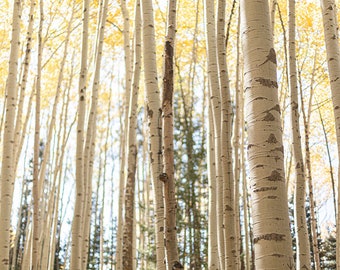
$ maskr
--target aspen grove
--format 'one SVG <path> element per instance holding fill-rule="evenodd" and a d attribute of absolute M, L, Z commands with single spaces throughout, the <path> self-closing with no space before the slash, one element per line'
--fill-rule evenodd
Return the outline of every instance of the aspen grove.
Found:
<path fill-rule="evenodd" d="M 0 98 L 0 270 L 82 270 L 86 269 L 107 270 L 187 270 L 340 269 L 340 79 L 339 10 L 335 0 L 194 0 L 15 0 L 0 2 Z"/>

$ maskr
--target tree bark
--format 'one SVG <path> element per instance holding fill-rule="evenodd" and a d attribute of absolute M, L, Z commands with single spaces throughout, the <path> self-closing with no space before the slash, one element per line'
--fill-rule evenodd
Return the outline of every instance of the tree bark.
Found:
<path fill-rule="evenodd" d="M 278 100 L 276 70 L 276 54 L 274 49 L 270 24 L 268 0 L 255 1 L 243 0 L 241 4 L 241 13 L 243 44 L 245 91 L 245 105 L 246 111 L 245 118 L 247 122 L 249 171 L 251 182 L 253 229 L 253 239 L 255 255 L 255 269 L 294 269 L 294 261 L 292 253 L 292 244 L 290 232 L 285 182 L 284 169 L 282 135 L 280 108 Z"/>
<path fill-rule="evenodd" d="M 231 141 L 232 133 L 232 117 L 231 102 L 229 84 L 229 78 L 226 60 L 225 26 L 225 18 L 226 0 L 220 0 L 217 5 L 216 26 L 217 54 L 218 73 L 221 104 L 221 161 L 223 180 L 223 226 L 225 231 L 224 235 L 225 249 L 225 265 L 226 269 L 233 269 L 237 270 L 239 266 L 236 241 L 236 215 L 237 209 L 235 209 L 234 198 L 235 185 L 234 184 L 235 179 L 233 174 L 232 151 Z"/>
<path fill-rule="evenodd" d="M 143 34 L 143 49 L 144 71 L 146 95 L 146 109 L 149 131 L 149 159 L 151 167 L 151 177 L 153 186 L 154 198 L 155 220 L 156 248 L 156 266 L 158 270 L 165 270 L 164 232 L 164 207 L 162 185 L 161 179 L 163 175 L 161 174 L 162 170 L 161 143 L 161 113 L 160 96 L 158 86 L 158 79 L 156 61 L 156 54 L 155 37 L 154 20 L 152 0 L 143 0 L 141 4 L 142 8 Z"/>
<path fill-rule="evenodd" d="M 132 83 L 130 89 L 129 111 L 128 115 L 127 136 L 127 169 L 124 202 L 125 213 L 123 229 L 123 244 L 122 252 L 123 269 L 134 269 L 134 255 L 136 251 L 133 246 L 135 226 L 134 226 L 135 192 L 136 173 L 137 163 L 137 144 L 136 139 L 137 117 L 139 86 L 141 66 L 141 26 L 140 1 L 137 0 L 135 6 L 134 56 L 134 67 L 132 77 Z"/>
<path fill-rule="evenodd" d="M 74 214 L 72 225 L 72 241 L 71 254 L 70 269 L 75 270 L 82 270 L 82 247 L 84 236 L 84 200 L 85 196 L 84 173 L 84 145 L 85 137 L 84 135 L 85 131 L 84 127 L 85 123 L 86 105 L 86 84 L 87 72 L 88 38 L 89 10 L 89 0 L 83 0 L 83 24 L 81 62 L 79 81 L 78 89 L 79 93 L 78 108 L 77 137 L 76 150 L 76 184 Z"/>
<path fill-rule="evenodd" d="M 6 93 L 6 111 L 3 135 L 2 163 L 1 170 L 1 174 L 0 197 L 1 201 L 0 208 L 0 268 L 4 270 L 9 269 L 10 228 L 11 213 L 13 198 L 13 193 L 15 177 L 13 168 L 15 168 L 13 151 L 14 145 L 14 133 L 15 125 L 14 125 L 17 101 L 17 85 L 18 63 L 20 40 L 20 25 L 21 7 L 22 1 L 18 0 L 13 1 L 12 36 L 10 47 L 10 56 L 9 61 L 8 76 L 5 89 Z"/>
<path fill-rule="evenodd" d="M 306 187 L 305 169 L 302 152 L 301 139 L 299 120 L 298 91 L 296 63 L 295 32 L 295 0 L 289 0 L 288 7 L 289 14 L 288 15 L 289 30 L 288 35 L 288 48 L 289 60 L 288 64 L 289 76 L 290 100 L 292 135 L 292 142 L 295 165 L 295 176 L 294 209 L 294 220 L 297 252 L 296 265 L 297 269 L 310 269 L 311 265 L 310 250 L 309 238 L 308 234 L 305 209 Z"/>
<path fill-rule="evenodd" d="M 323 22 L 325 39 L 327 56 L 327 60 L 330 83 L 331 89 L 335 120 L 335 124 L 338 152 L 338 156 L 340 156 L 340 88 L 340 82 L 339 78 L 340 70 L 340 50 L 338 42 L 339 40 L 338 28 L 337 9 L 336 5 L 334 0 L 320 0 L 321 3 Z M 340 206 L 340 202 L 339 198 L 337 202 L 336 223 L 337 232 L 336 235 L 337 240 L 336 243 L 336 261 L 337 269 L 340 269 L 340 216 L 339 212 Z M 338 169 L 338 180 L 340 175 L 340 166 Z M 338 194 L 340 194 L 340 185 L 338 185 Z"/>
<path fill-rule="evenodd" d="M 216 181 L 216 194 L 211 196 L 216 196 L 216 210 L 217 232 L 217 237 L 219 266 L 221 269 L 225 269 L 225 249 L 224 234 L 225 232 L 223 224 L 223 180 L 221 161 L 221 99 L 220 94 L 218 74 L 217 58 L 216 31 L 214 9 L 214 2 L 210 0 L 204 0 L 204 13 L 206 28 L 206 46 L 208 65 L 208 75 L 210 98 L 209 106 L 211 107 L 214 130 L 214 141 L 216 178 L 212 181 Z"/>
<path fill-rule="evenodd" d="M 164 51 L 164 67 L 163 80 L 162 103 L 162 125 L 163 159 L 164 187 L 165 223 L 165 246 L 167 269 L 170 270 L 183 269 L 183 266 L 179 262 L 177 240 L 176 217 L 176 212 L 177 204 L 175 194 L 174 163 L 174 147 L 173 143 L 174 139 L 173 130 L 173 103 L 174 81 L 174 64 L 175 44 L 176 22 L 176 0 L 168 0 L 167 23 Z"/>

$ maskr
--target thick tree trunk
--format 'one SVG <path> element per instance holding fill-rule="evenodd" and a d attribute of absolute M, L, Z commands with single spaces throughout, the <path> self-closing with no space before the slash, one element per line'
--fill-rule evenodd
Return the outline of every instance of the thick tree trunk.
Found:
<path fill-rule="evenodd" d="M 248 148 L 249 170 L 251 182 L 253 229 L 253 239 L 255 254 L 255 269 L 294 269 L 294 261 L 292 253 L 292 244 L 290 232 L 284 170 L 282 134 L 280 108 L 278 100 L 278 87 L 276 75 L 276 55 L 274 50 L 270 23 L 268 1 L 264 0 L 257 1 L 243 0 L 241 4 L 241 14 L 243 42 L 245 89 L 245 102 L 248 139 Z"/>
<path fill-rule="evenodd" d="M 288 66 L 289 74 L 290 102 L 291 115 L 292 135 L 293 150 L 295 165 L 294 163 L 296 181 L 295 181 L 294 204 L 294 223 L 295 227 L 297 255 L 296 264 L 297 269 L 310 269 L 311 265 L 310 250 L 309 238 L 308 234 L 305 209 L 306 187 L 305 169 L 302 152 L 301 139 L 299 120 L 298 90 L 296 64 L 295 31 L 295 0 L 289 0 L 288 4 L 289 12 L 288 16 L 289 20 L 288 46 L 289 60 Z"/>

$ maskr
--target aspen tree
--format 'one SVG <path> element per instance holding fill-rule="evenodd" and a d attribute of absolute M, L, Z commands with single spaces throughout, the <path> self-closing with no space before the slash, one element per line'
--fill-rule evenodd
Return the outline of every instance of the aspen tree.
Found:
<path fill-rule="evenodd" d="M 40 105 L 41 85 L 42 67 L 43 45 L 42 34 L 42 30 L 44 19 L 43 0 L 40 0 L 39 3 L 40 19 L 39 23 L 38 40 L 38 51 L 37 68 L 36 91 L 36 99 L 35 122 L 34 145 L 33 178 L 33 227 L 32 256 L 32 269 L 36 270 L 40 268 L 40 262 L 41 254 L 39 254 L 39 246 L 41 245 L 40 240 L 41 240 L 40 235 L 40 209 L 39 202 L 40 198 L 39 185 L 39 165 L 40 143 Z"/>
<path fill-rule="evenodd" d="M 306 215 L 305 208 L 306 188 L 305 168 L 303 159 L 301 143 L 301 138 L 299 120 L 298 91 L 296 63 L 295 32 L 295 0 L 288 0 L 288 8 L 289 12 L 288 17 L 289 21 L 288 44 L 289 61 L 288 64 L 289 76 L 290 100 L 292 134 L 293 152 L 295 164 L 295 174 L 296 176 L 294 198 L 294 213 L 297 254 L 296 265 L 297 269 L 310 269 L 311 265 L 310 256 L 310 249 L 309 238 L 307 228 Z"/>
<path fill-rule="evenodd" d="M 0 269 L 5 270 L 9 268 L 10 229 L 11 212 L 13 199 L 14 179 L 15 177 L 13 168 L 15 168 L 13 151 L 14 145 L 15 118 L 17 98 L 17 85 L 18 63 L 18 58 L 20 42 L 20 25 L 21 7 L 22 1 L 18 0 L 14 0 L 13 5 L 12 29 L 11 36 L 10 51 L 8 73 L 5 91 L 6 91 L 6 111 L 3 134 L 2 164 L 1 168 L 0 203 Z"/>
<path fill-rule="evenodd" d="M 15 125 L 15 142 L 13 152 L 14 152 L 15 166 L 17 166 L 19 158 L 21 152 L 23 139 L 25 132 L 21 131 L 25 129 L 25 125 L 22 126 L 23 111 L 25 94 L 26 92 L 27 80 L 28 76 L 31 57 L 32 47 L 32 36 L 34 20 L 34 12 L 36 4 L 35 0 L 30 0 L 30 9 L 29 14 L 27 31 L 26 38 L 26 44 L 24 60 L 22 67 L 20 82 L 18 92 L 18 106 Z M 14 172 L 18 171 L 15 167 Z"/>
<path fill-rule="evenodd" d="M 167 15 L 167 22 L 164 52 L 164 71 L 163 80 L 162 103 L 162 121 L 163 161 L 164 185 L 165 213 L 165 245 L 167 268 L 169 270 L 182 269 L 183 267 L 179 262 L 177 242 L 176 217 L 176 207 L 175 186 L 174 171 L 173 120 L 173 106 L 174 76 L 174 63 L 176 23 L 176 0 L 168 0 Z"/>
<path fill-rule="evenodd" d="M 253 229 L 253 239 L 255 255 L 255 269 L 294 269 L 294 264 L 288 214 L 288 206 L 285 183 L 280 108 L 278 100 L 276 70 L 276 55 L 273 46 L 272 33 L 270 25 L 268 0 L 255 1 L 243 0 L 241 4 L 241 18 L 244 64 L 245 102 L 248 139 L 248 149 L 249 169 L 251 184 Z"/>
<path fill-rule="evenodd" d="M 308 103 L 307 108 L 307 115 L 304 106 L 304 99 L 301 90 L 300 96 L 302 111 L 303 120 L 304 126 L 305 150 L 306 177 L 308 182 L 308 188 L 310 213 L 311 227 L 312 243 L 314 262 L 314 266 L 316 270 L 321 270 L 318 242 L 317 229 L 317 223 L 315 209 L 314 190 L 313 186 L 312 171 L 311 161 L 310 140 L 310 120 L 312 108 L 312 103 L 315 89 L 314 85 L 315 81 L 316 63 L 317 50 L 315 50 L 313 62 L 313 70 L 311 79 L 310 84 L 310 94 Z M 300 77 L 299 82 L 300 89 L 302 89 L 302 81 Z M 301 72 L 298 73 L 301 74 Z"/>
<path fill-rule="evenodd" d="M 91 101 L 88 119 L 84 149 L 84 171 L 85 193 L 84 203 L 83 207 L 84 211 L 84 236 L 82 248 L 82 269 L 85 269 L 87 265 L 89 240 L 90 226 L 91 215 L 92 197 L 92 175 L 94 158 L 96 134 L 98 97 L 100 84 L 100 76 L 102 55 L 104 38 L 104 34 L 108 8 L 108 0 L 101 0 L 99 7 L 99 11 L 97 31 L 97 40 L 95 50 L 95 60 L 94 75 L 93 79 Z"/>
<path fill-rule="evenodd" d="M 245 247 L 242 242 L 241 224 L 241 213 L 240 204 L 241 200 L 239 200 L 240 196 L 240 191 L 241 177 L 242 167 L 244 163 L 241 163 L 241 159 L 243 148 L 240 148 L 243 137 L 243 127 L 244 125 L 242 121 L 241 113 L 243 113 L 243 108 L 241 108 L 241 95 L 242 91 L 240 79 L 240 14 L 239 5 L 238 7 L 237 27 L 236 46 L 236 61 L 235 84 L 235 115 L 233 131 L 234 163 L 235 161 L 234 170 L 235 185 L 234 196 L 234 207 L 236 212 L 235 215 L 236 246 L 237 250 L 237 261 L 242 265 L 240 257 L 242 250 L 247 249 L 247 243 Z"/>
<path fill-rule="evenodd" d="M 226 60 L 225 14 L 226 4 L 226 0 L 219 0 L 217 6 L 216 25 L 217 53 L 218 76 L 219 80 L 219 87 L 221 103 L 221 161 L 223 180 L 223 226 L 225 231 L 224 235 L 225 249 L 225 265 L 226 269 L 238 269 L 239 265 L 236 242 L 236 217 L 235 213 L 236 211 L 234 201 L 234 193 L 235 189 L 232 159 L 232 148 L 231 144 L 232 124 L 232 114 L 230 93 L 229 84 L 229 78 Z"/>
<path fill-rule="evenodd" d="M 211 107 L 209 107 L 208 116 L 209 121 L 208 122 L 208 154 L 207 152 L 208 160 L 208 169 L 209 177 L 208 175 L 209 183 L 209 203 L 208 207 L 209 211 L 208 228 L 208 268 L 211 270 L 217 270 L 221 268 L 219 268 L 218 255 L 217 230 L 216 213 L 216 172 L 214 139 L 214 128 L 212 116 Z"/>
<path fill-rule="evenodd" d="M 320 0 L 321 4 L 325 39 L 327 58 L 328 70 L 332 95 L 333 109 L 334 107 L 335 124 L 338 152 L 338 156 L 340 156 L 340 90 L 340 82 L 339 78 L 340 70 L 340 50 L 338 42 L 339 40 L 338 28 L 337 9 L 336 5 L 334 0 Z M 337 269 L 340 269 L 340 216 L 339 212 L 340 206 L 340 202 L 339 197 L 337 202 L 336 221 L 336 226 L 337 230 L 336 237 L 336 259 Z M 338 185 L 338 194 L 340 194 L 340 185 Z M 338 179 L 340 174 L 340 166 L 338 172 Z"/>
<path fill-rule="evenodd" d="M 214 128 L 214 140 L 216 175 L 216 194 L 211 196 L 216 196 L 217 235 L 219 267 L 225 270 L 225 253 L 224 232 L 225 234 L 223 223 L 223 181 L 221 161 L 221 105 L 219 85 L 217 61 L 217 57 L 216 53 L 217 49 L 216 41 L 215 26 L 214 3 L 209 0 L 204 0 L 204 11 L 206 30 L 206 45 L 208 64 L 208 75 L 210 99 L 209 105 L 212 109 L 213 122 Z"/>
<path fill-rule="evenodd" d="M 141 64 L 141 25 L 140 2 L 141 1 L 137 0 L 135 4 L 135 16 L 134 39 L 134 67 L 132 75 L 132 84 L 129 88 L 131 92 L 130 93 L 127 132 L 127 172 L 125 184 L 125 204 L 124 202 L 125 213 L 123 229 L 123 252 L 122 256 L 123 260 L 123 269 L 134 269 L 133 261 L 135 250 L 133 247 L 135 226 L 134 226 L 135 192 L 136 173 L 137 161 L 137 144 L 136 140 L 137 118 L 139 87 Z"/>
<path fill-rule="evenodd" d="M 126 161 L 127 135 L 128 117 L 130 97 L 131 78 L 132 70 L 131 66 L 132 64 L 131 57 L 130 34 L 130 23 L 129 12 L 126 5 L 126 0 L 120 0 L 120 5 L 123 18 L 123 33 L 124 51 L 125 73 L 125 94 L 123 111 L 124 117 L 123 133 L 120 140 L 121 144 L 120 176 L 119 187 L 118 213 L 117 230 L 116 266 L 118 270 L 122 269 L 122 260 L 123 230 L 123 213 L 124 191 L 126 175 Z"/>
<path fill-rule="evenodd" d="M 89 6 L 89 0 L 83 0 L 83 27 L 82 38 L 81 59 L 81 63 L 79 81 L 78 89 L 79 93 L 78 106 L 77 136 L 76 151 L 76 184 L 74 214 L 72 225 L 72 241 L 71 252 L 70 269 L 75 270 L 81 270 L 82 268 L 81 260 L 82 254 L 82 246 L 84 233 L 83 229 L 84 207 L 85 186 L 84 185 L 84 160 L 83 156 L 84 144 L 84 132 L 86 105 L 86 89 L 87 67 L 88 41 Z"/>
<path fill-rule="evenodd" d="M 161 145 L 161 116 L 160 95 L 158 87 L 158 79 L 156 61 L 155 33 L 154 26 L 154 17 L 152 0 L 143 0 L 141 3 L 142 10 L 143 44 L 143 57 L 146 97 L 146 110 L 148 122 L 149 141 L 149 145 L 148 149 L 149 153 L 149 158 L 151 169 L 151 177 L 153 186 L 154 198 L 155 220 L 156 252 L 156 268 L 159 270 L 165 270 L 164 231 L 164 206 L 162 186 L 161 180 L 162 176 L 161 172 L 162 168 Z"/>
<path fill-rule="evenodd" d="M 103 181 L 102 202 L 101 213 L 100 234 L 100 240 L 101 238 L 100 245 L 100 270 L 103 270 L 104 264 L 104 226 L 103 222 L 104 218 L 104 212 L 107 210 L 104 210 L 105 206 L 105 199 L 106 175 L 108 160 L 107 161 L 108 156 L 109 142 L 110 128 L 111 114 L 112 94 L 111 90 L 109 93 L 109 98 L 107 110 L 107 119 L 105 137 L 104 150 L 105 148 L 104 155 L 104 162 L 103 177 Z"/>
<path fill-rule="evenodd" d="M 63 132 L 61 140 L 61 148 L 59 158 L 57 162 L 55 170 L 54 189 L 51 193 L 56 194 L 53 196 L 54 202 L 50 204 L 54 209 L 53 213 L 50 214 L 53 215 L 52 222 L 52 231 L 49 243 L 49 247 L 48 252 L 44 251 L 46 257 L 46 261 L 42 260 L 42 268 L 45 264 L 49 266 L 42 269 L 53 269 L 55 261 L 56 250 L 57 240 L 58 224 L 60 220 L 59 217 L 59 206 L 62 198 L 61 195 L 62 190 L 61 189 L 62 178 L 64 157 L 65 157 L 66 147 L 69 136 L 71 130 L 73 125 L 71 125 L 67 131 L 67 124 L 68 114 L 70 95 L 70 87 L 71 89 L 70 82 L 66 91 L 66 88 L 64 94 L 65 99 L 63 103 L 62 111 L 63 119 Z M 71 70 L 70 78 L 73 78 L 73 70 Z M 59 133 L 61 133 L 61 129 L 60 127 Z M 72 22 L 72 19 L 69 21 Z M 60 137 L 60 134 L 57 136 Z M 47 230 L 48 226 L 45 230 Z M 72 13 L 73 16 L 73 10 Z M 69 80 L 72 81 L 72 79 Z"/>

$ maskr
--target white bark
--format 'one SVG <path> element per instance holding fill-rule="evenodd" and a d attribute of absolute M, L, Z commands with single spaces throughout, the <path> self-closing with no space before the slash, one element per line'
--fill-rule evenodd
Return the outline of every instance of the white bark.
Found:
<path fill-rule="evenodd" d="M 74 212 L 74 216 L 72 224 L 72 240 L 70 268 L 73 270 L 81 270 L 82 268 L 81 260 L 82 254 L 82 246 L 84 234 L 84 223 L 83 225 L 84 213 L 83 209 L 84 205 L 85 188 L 84 183 L 84 159 L 83 155 L 84 141 L 84 130 L 86 107 L 86 89 L 87 67 L 88 41 L 89 8 L 89 0 L 83 0 L 83 23 L 82 44 L 81 63 L 78 90 L 79 88 L 78 114 L 77 131 L 76 160 L 76 188 Z"/>
<path fill-rule="evenodd" d="M 288 4 L 289 12 L 289 24 L 288 45 L 289 61 L 288 65 L 289 73 L 289 84 L 291 96 L 291 115 L 292 133 L 293 137 L 292 141 L 293 145 L 293 150 L 295 165 L 295 173 L 296 177 L 294 197 L 294 213 L 296 240 L 297 255 L 296 264 L 297 269 L 310 269 L 311 265 L 310 250 L 309 238 L 308 234 L 305 209 L 306 187 L 305 169 L 302 152 L 301 139 L 299 119 L 298 93 L 296 63 L 295 32 L 295 0 L 289 0 Z"/>
<path fill-rule="evenodd" d="M 17 100 L 17 84 L 18 62 L 18 58 L 20 42 L 20 30 L 21 2 L 20 0 L 15 0 L 13 3 L 12 36 L 10 48 L 10 53 L 8 75 L 6 86 L 6 97 L 7 95 L 5 122 L 3 136 L 2 164 L 1 169 L 1 175 L 0 198 L 1 202 L 0 207 L 0 269 L 5 270 L 9 268 L 10 229 L 11 212 L 13 199 L 14 180 L 15 176 L 13 173 L 15 168 L 13 151 L 14 145 L 14 131 L 15 127 L 14 124 Z"/>
<path fill-rule="evenodd" d="M 327 55 L 327 60 L 330 83 L 331 88 L 333 105 L 334 111 L 336 132 L 338 155 L 340 157 L 340 88 L 340 50 L 338 42 L 339 42 L 337 11 L 337 8 L 334 0 L 320 0 L 321 4 L 325 39 Z M 340 270 L 340 213 L 339 215 L 340 203 L 339 197 L 340 191 L 340 186 L 338 183 L 338 196 L 336 218 L 337 219 L 336 224 L 337 231 L 336 236 L 337 239 L 336 244 L 336 253 L 337 269 Z M 338 174 L 338 179 L 340 179 L 340 167 L 339 165 Z"/>
<path fill-rule="evenodd" d="M 241 2 L 241 17 L 244 63 L 245 97 L 245 106 L 246 110 L 245 119 L 247 123 L 248 141 L 248 153 L 252 203 L 253 233 L 253 239 L 255 254 L 255 269 L 294 269 L 294 264 L 288 214 L 288 204 L 286 194 L 283 153 L 282 134 L 280 108 L 278 100 L 278 87 L 276 75 L 276 55 L 273 44 L 270 22 L 268 0 L 262 0 L 258 1 L 245 0 Z"/>
<path fill-rule="evenodd" d="M 161 118 L 160 95 L 158 87 L 158 79 L 156 61 L 156 54 L 155 37 L 154 20 L 152 0 L 142 0 L 143 40 L 143 49 L 144 71 L 146 95 L 146 107 L 149 130 L 149 159 L 151 167 L 151 177 L 153 186 L 154 196 L 155 220 L 156 246 L 156 266 L 158 270 L 165 270 L 164 231 L 164 207 L 162 185 L 160 178 L 162 170 L 161 145 Z"/>
<path fill-rule="evenodd" d="M 214 126 L 214 141 L 215 157 L 216 179 L 216 197 L 217 235 L 219 266 L 221 269 L 225 269 L 225 249 L 224 234 L 225 232 L 223 224 L 223 181 L 221 161 L 221 101 L 219 85 L 217 61 L 217 56 L 216 52 L 217 50 L 215 29 L 214 2 L 210 0 L 204 0 L 204 11 L 206 30 L 206 45 L 208 64 L 208 74 L 210 98 L 209 106 L 211 106 Z"/>

